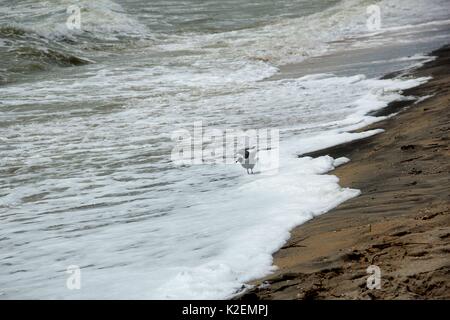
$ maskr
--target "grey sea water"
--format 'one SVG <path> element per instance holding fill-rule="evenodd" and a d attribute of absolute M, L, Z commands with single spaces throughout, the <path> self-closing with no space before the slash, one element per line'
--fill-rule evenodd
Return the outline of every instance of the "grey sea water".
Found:
<path fill-rule="evenodd" d="M 441 0 L 385 1 L 346 0 L 218 1 L 175 0 L 21 1 L 0 0 L 0 298 L 227 298 L 249 280 L 271 271 L 271 256 L 286 240 L 290 229 L 358 194 L 357 190 L 341 188 L 335 176 L 325 174 L 346 159 L 318 158 L 297 158 L 296 154 L 373 134 L 379 131 L 356 134 L 349 131 L 379 120 L 366 114 L 402 97 L 401 90 L 423 83 L 426 79 L 379 79 L 383 74 L 422 63 L 427 60 L 426 53 L 448 42 L 450 21 L 449 2 Z M 210 164 L 178 166 L 171 161 L 174 130 L 191 129 L 198 120 L 208 129 L 280 129 L 280 168 L 278 174 L 246 176 L 239 165 Z M 68 290 L 66 268 L 71 265 L 81 267 L 81 290 Z M 369 30 L 367 8 L 371 5 L 380 6 L 381 30 Z M 66 23 L 71 13 L 66 10 L 73 4 L 80 8 L 80 29 L 69 29 Z"/>

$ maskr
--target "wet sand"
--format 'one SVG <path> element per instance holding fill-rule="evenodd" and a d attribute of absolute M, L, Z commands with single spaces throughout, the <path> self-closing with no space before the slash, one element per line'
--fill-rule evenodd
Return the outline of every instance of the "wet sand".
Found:
<path fill-rule="evenodd" d="M 432 80 L 421 86 L 405 91 L 403 95 L 422 97 L 434 95 L 420 102 L 394 103 L 378 113 L 384 115 L 394 112 L 400 113 L 365 129 L 384 128 L 385 132 L 369 138 L 345 144 L 308 154 L 312 156 L 329 155 L 333 157 L 347 156 L 352 161 L 330 173 L 339 176 L 341 186 L 360 189 L 362 193 L 359 197 L 349 200 L 333 210 L 294 229 L 289 240 L 274 256 L 274 264 L 280 268 L 271 275 L 252 283 L 254 287 L 239 298 L 246 299 L 450 299 L 450 159 L 449 144 L 450 122 L 450 47 L 448 46 L 432 53 L 437 59 L 412 72 L 413 76 L 433 76 Z M 371 265 L 377 265 L 381 271 L 381 289 L 367 289 L 367 278 L 371 275 L 365 270 Z"/>

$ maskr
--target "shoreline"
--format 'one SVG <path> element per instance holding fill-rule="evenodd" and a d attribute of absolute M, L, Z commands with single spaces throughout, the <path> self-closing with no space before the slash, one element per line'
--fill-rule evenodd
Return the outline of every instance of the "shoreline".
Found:
<path fill-rule="evenodd" d="M 237 296 L 238 299 L 450 299 L 450 199 L 448 193 L 450 189 L 449 115 L 450 93 L 450 46 L 448 45 L 431 53 L 436 59 L 412 70 L 409 75 L 416 77 L 433 76 L 428 82 L 403 92 L 403 96 L 430 97 L 421 101 L 398 101 L 379 111 L 376 115 L 398 114 L 363 128 L 364 131 L 381 127 L 385 132 L 380 134 L 302 155 L 315 157 L 329 155 L 335 158 L 344 156 L 350 158 L 350 162 L 335 169 L 330 173 L 340 178 L 339 185 L 361 190 L 361 195 L 347 201 L 323 215 L 317 217 L 293 229 L 289 240 L 274 256 L 274 263 L 279 269 L 270 275 L 250 283 L 254 287 Z M 369 275 L 366 270 L 370 265 L 378 265 L 381 271 L 381 289 L 367 289 L 366 282 Z"/>

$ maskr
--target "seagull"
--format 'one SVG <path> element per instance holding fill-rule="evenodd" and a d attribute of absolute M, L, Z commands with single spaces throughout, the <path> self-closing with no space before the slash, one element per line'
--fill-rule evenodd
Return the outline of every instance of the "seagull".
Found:
<path fill-rule="evenodd" d="M 256 157 L 256 155 L 258 151 L 255 146 L 254 147 L 242 149 L 237 154 L 237 158 L 236 163 L 240 163 L 243 168 L 247 170 L 247 174 L 253 174 L 253 168 L 255 167 L 257 160 L 258 162 L 258 157 Z"/>

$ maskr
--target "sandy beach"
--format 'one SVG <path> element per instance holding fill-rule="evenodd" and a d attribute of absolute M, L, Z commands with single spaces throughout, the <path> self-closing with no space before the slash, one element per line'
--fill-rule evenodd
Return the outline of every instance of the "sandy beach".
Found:
<path fill-rule="evenodd" d="M 220 301 L 217 307 L 239 297 L 263 299 L 333 299 L 450 298 L 448 286 L 448 189 L 448 91 L 449 48 L 435 51 L 450 43 L 450 15 L 448 0 L 307 0 L 201 1 L 131 0 L 69 1 L 3 0 L 0 24 L 0 300 L 186 300 L 185 306 L 198 307 L 202 301 Z M 381 289 L 366 288 L 369 267 L 380 272 Z M 267 317 L 274 318 L 278 311 L 269 307 Z M 191 308 L 184 316 L 195 315 Z"/>
<path fill-rule="evenodd" d="M 411 72 L 410 76 L 416 77 L 431 76 L 431 80 L 425 84 L 405 91 L 404 96 L 424 97 L 415 101 L 393 103 L 383 110 L 379 111 L 378 115 L 396 114 L 363 130 L 382 128 L 385 132 L 367 139 L 355 141 L 302 156 L 316 156 L 348 157 L 351 161 L 330 173 L 339 177 L 341 186 L 361 189 L 361 195 L 346 202 L 329 212 L 313 219 L 293 230 L 290 239 L 274 256 L 274 263 L 279 269 L 271 275 L 252 283 L 254 287 L 243 295 L 241 299 L 450 299 L 450 204 L 449 200 L 450 180 L 449 126 L 450 82 L 450 46 L 431 53 L 436 59 Z M 371 265 L 377 265 L 381 271 L 381 289 L 367 289 L 367 268 Z"/>

